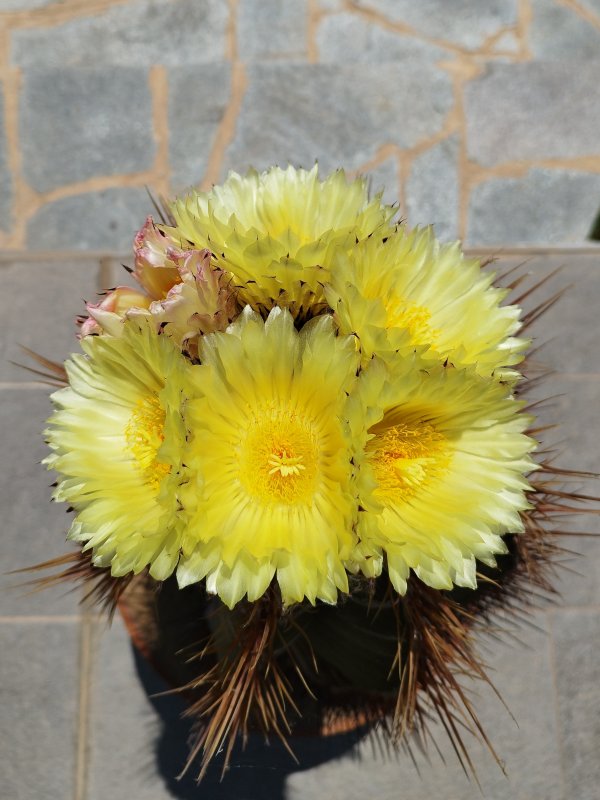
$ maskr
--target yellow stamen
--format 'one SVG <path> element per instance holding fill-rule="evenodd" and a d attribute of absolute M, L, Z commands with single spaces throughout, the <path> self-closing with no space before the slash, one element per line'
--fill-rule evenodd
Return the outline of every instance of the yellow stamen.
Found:
<path fill-rule="evenodd" d="M 372 432 L 376 434 L 367 446 L 371 454 L 371 461 L 378 484 L 377 491 L 389 497 L 410 496 L 425 482 L 445 470 L 449 461 L 449 456 L 445 437 L 430 424 L 401 423 L 383 428 L 381 422 Z"/>
<path fill-rule="evenodd" d="M 279 502 L 289 504 L 311 501 L 317 469 L 317 438 L 310 424 L 299 416 L 284 409 L 266 409 L 256 416 L 243 445 L 240 463 L 240 477 L 248 492 L 263 503 L 268 504 Z"/>
<path fill-rule="evenodd" d="M 426 308 L 407 301 L 400 297 L 391 297 L 384 300 L 388 327 L 403 328 L 408 330 L 412 342 L 416 344 L 432 344 L 440 332 L 432 329 L 430 325 L 431 313 Z"/>
<path fill-rule="evenodd" d="M 139 399 L 125 429 L 125 437 L 128 450 L 135 460 L 147 483 L 157 491 L 161 481 L 170 471 L 172 467 L 157 460 L 157 453 L 164 439 L 164 429 L 165 413 L 156 395 Z"/>
<path fill-rule="evenodd" d="M 303 456 L 288 456 L 287 452 L 283 449 L 283 453 L 273 453 L 268 462 L 273 468 L 268 473 L 272 475 L 278 472 L 284 477 L 291 475 L 299 475 L 301 470 L 305 470 L 305 466 L 301 462 Z"/>

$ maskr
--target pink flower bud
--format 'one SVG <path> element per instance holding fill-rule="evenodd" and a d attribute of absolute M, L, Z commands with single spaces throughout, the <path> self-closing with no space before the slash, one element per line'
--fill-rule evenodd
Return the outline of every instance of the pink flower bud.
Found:
<path fill-rule="evenodd" d="M 193 357 L 197 355 L 198 339 L 201 335 L 225 329 L 237 314 L 237 301 L 231 282 L 231 276 L 222 270 L 211 265 L 211 251 L 206 250 L 169 251 L 170 256 L 178 265 L 181 281 L 172 287 L 164 300 L 152 302 L 149 310 L 159 326 Z"/>
<path fill-rule="evenodd" d="M 121 335 L 121 323 L 128 312 L 133 308 L 149 309 L 152 299 L 148 295 L 144 294 L 133 288 L 124 286 L 119 286 L 107 293 L 99 303 L 87 303 L 86 306 L 89 316 L 81 325 L 80 337 L 95 334 L 107 333 L 114 336 Z"/>
<path fill-rule="evenodd" d="M 173 260 L 173 255 L 182 253 L 180 243 L 164 232 L 156 226 L 151 216 L 148 216 L 144 225 L 136 235 L 134 239 L 135 265 L 133 275 L 140 284 L 153 299 L 160 300 L 165 298 L 168 292 L 180 279 L 176 264 Z"/>

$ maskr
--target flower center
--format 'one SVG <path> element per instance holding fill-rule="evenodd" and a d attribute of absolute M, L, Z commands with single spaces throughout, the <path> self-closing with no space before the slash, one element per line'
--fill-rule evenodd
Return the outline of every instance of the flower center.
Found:
<path fill-rule="evenodd" d="M 392 297 L 384 301 L 388 327 L 403 328 L 408 330 L 411 341 L 416 344 L 431 344 L 439 332 L 431 328 L 430 324 L 431 314 L 426 308 L 397 297 Z"/>
<path fill-rule="evenodd" d="M 158 397 L 152 396 L 138 400 L 125 429 L 125 436 L 127 448 L 134 459 L 138 468 L 143 475 L 145 480 L 153 489 L 157 491 L 162 480 L 170 471 L 172 467 L 157 460 L 157 453 L 164 439 L 164 430 L 165 412 L 160 404 Z"/>
<path fill-rule="evenodd" d="M 279 472 L 283 478 L 291 475 L 300 475 L 300 472 L 306 468 L 302 463 L 302 455 L 296 456 L 289 456 L 284 448 L 283 452 L 274 452 L 268 462 L 272 467 L 268 474 L 273 475 Z"/>
<path fill-rule="evenodd" d="M 371 462 L 378 484 L 376 492 L 391 499 L 410 496 L 427 481 L 445 471 L 450 461 L 445 437 L 430 424 L 399 422 L 397 425 L 381 428 L 382 422 L 371 431 L 376 436 L 368 442 L 367 448 L 371 456 Z"/>
<path fill-rule="evenodd" d="M 306 420 L 282 410 L 267 409 L 256 416 L 242 447 L 242 456 L 240 460 L 240 475 L 243 485 L 250 494 L 265 504 L 278 503 L 292 504 L 311 501 L 318 465 L 317 437 Z"/>

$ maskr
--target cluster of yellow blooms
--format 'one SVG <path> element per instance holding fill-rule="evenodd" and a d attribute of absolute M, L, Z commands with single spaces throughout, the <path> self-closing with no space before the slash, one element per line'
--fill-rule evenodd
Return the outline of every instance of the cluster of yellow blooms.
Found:
<path fill-rule="evenodd" d="M 89 309 L 81 331 L 82 352 L 67 361 L 69 386 L 56 392 L 47 437 L 52 451 L 45 462 L 60 475 L 54 498 L 68 502 L 77 512 L 68 537 L 92 551 L 92 562 L 118 576 L 147 569 L 159 581 L 176 572 L 180 587 L 202 581 L 231 608 L 243 597 L 254 602 L 276 580 L 285 606 L 303 600 L 333 603 L 349 588 L 349 574 L 376 577 L 386 570 L 397 592 L 406 593 L 408 580 L 420 580 L 437 589 L 476 587 L 477 561 L 493 566 L 495 555 L 506 552 L 503 535 L 522 531 L 535 441 L 525 433 L 532 421 L 513 394 L 527 342 L 518 337 L 520 308 L 502 304 L 507 292 L 492 285 L 493 275 L 463 257 L 458 244 L 440 245 L 429 228 L 411 230 L 393 221 L 395 209 L 369 197 L 364 179 L 349 181 L 341 170 L 321 181 L 317 172 L 290 168 L 230 175 L 221 186 L 177 200 L 170 205 L 171 225 L 148 220 L 135 239 L 135 276 L 141 288 L 117 287 Z"/>

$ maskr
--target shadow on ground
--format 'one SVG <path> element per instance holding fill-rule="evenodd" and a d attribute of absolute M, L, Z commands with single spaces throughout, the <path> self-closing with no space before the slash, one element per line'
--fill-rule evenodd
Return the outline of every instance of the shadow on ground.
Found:
<path fill-rule="evenodd" d="M 365 735 L 364 731 L 329 737 L 296 737 L 291 744 L 300 764 L 296 764 L 280 742 L 274 740 L 267 746 L 261 737 L 251 737 L 244 751 L 239 744 L 234 748 L 229 769 L 221 782 L 222 757 L 217 756 L 200 786 L 194 780 L 200 766 L 195 765 L 180 781 L 176 776 L 180 773 L 188 751 L 189 721 L 180 718 L 185 706 L 182 700 L 175 696 L 156 696 L 166 690 L 167 686 L 133 646 L 136 670 L 144 689 L 160 720 L 161 728 L 155 747 L 157 766 L 171 795 L 182 800 L 205 798 L 212 800 L 285 800 L 285 782 L 288 775 L 297 771 L 306 770 L 339 757 L 348 752 Z"/>

